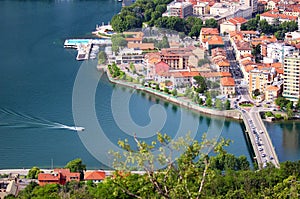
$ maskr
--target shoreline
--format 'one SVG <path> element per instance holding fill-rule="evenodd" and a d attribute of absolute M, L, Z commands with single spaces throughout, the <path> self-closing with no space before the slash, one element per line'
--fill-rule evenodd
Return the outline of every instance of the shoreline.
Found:
<path fill-rule="evenodd" d="M 198 113 L 205 114 L 210 116 L 223 117 L 232 119 L 240 121 L 242 120 L 242 117 L 240 112 L 236 110 L 225 110 L 221 111 L 216 109 L 211 109 L 204 107 L 202 107 L 192 102 L 187 100 L 183 97 L 175 97 L 156 90 L 152 89 L 151 88 L 142 86 L 139 84 L 128 82 L 123 81 L 112 78 L 108 71 L 103 67 L 96 66 L 98 70 L 103 70 L 106 74 L 108 78 L 109 81 L 114 84 L 130 88 L 148 93 L 160 98 L 165 101 L 179 106 L 179 107 L 194 111 Z"/>

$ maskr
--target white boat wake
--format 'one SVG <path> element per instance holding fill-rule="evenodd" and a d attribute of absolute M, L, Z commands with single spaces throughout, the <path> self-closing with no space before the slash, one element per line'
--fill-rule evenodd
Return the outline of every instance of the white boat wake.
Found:
<path fill-rule="evenodd" d="M 0 110 L 0 126 L 4 127 L 13 128 L 45 128 L 58 129 L 62 129 L 80 132 L 84 131 L 85 129 L 84 127 L 74 126 L 70 126 L 59 123 L 46 120 L 42 118 L 38 118 L 25 114 L 8 109 L 4 108 L 3 108 L 1 109 Z"/>

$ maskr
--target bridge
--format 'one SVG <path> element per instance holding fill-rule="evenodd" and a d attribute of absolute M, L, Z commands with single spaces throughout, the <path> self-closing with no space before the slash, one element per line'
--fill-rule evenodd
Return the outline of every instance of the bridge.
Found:
<path fill-rule="evenodd" d="M 276 167 L 279 168 L 280 164 L 274 147 L 260 115 L 258 107 L 252 107 L 249 112 L 242 109 L 241 108 L 242 112 L 243 120 L 245 124 L 246 128 L 246 132 L 247 132 L 249 137 L 255 154 L 255 158 L 258 164 L 258 167 L 261 169 L 267 166 L 268 163 L 272 164 Z"/>

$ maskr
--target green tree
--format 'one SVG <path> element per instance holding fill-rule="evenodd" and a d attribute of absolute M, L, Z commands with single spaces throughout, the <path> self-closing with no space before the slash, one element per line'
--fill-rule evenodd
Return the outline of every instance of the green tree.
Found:
<path fill-rule="evenodd" d="M 230 110 L 231 105 L 229 100 L 226 100 L 225 104 L 225 108 L 226 110 Z"/>
<path fill-rule="evenodd" d="M 26 178 L 31 179 L 38 179 L 38 174 L 40 173 L 44 173 L 37 167 L 32 167 L 29 171 L 26 177 Z"/>
<path fill-rule="evenodd" d="M 204 135 L 203 140 L 200 144 L 197 140 L 193 140 L 188 136 L 173 141 L 169 136 L 158 133 L 157 136 L 157 140 L 149 144 L 134 137 L 137 146 L 133 148 L 129 144 L 127 140 L 123 141 L 119 141 L 119 144 L 126 152 L 110 152 L 115 156 L 114 167 L 124 172 L 116 172 L 113 181 L 123 192 L 132 197 L 139 198 L 200 198 L 203 192 L 210 166 L 210 159 L 204 151 L 207 149 L 206 147 L 216 144 L 215 140 L 207 141 Z M 132 186 L 127 186 L 124 179 L 128 177 L 133 179 L 136 184 L 141 183 L 143 188 L 132 188 Z M 138 178 L 129 172 L 132 169 L 145 170 L 145 175 Z M 228 145 L 228 141 L 223 139 L 214 148 L 216 153 L 219 153 L 223 145 Z M 183 154 L 178 158 L 176 162 L 172 162 L 172 155 L 177 151 L 183 151 Z M 163 169 L 155 172 L 155 165 L 157 164 L 162 165 Z M 155 155 L 152 150 L 158 147 L 159 155 Z M 164 146 L 168 146 L 168 151 L 166 151 Z"/>
<path fill-rule="evenodd" d="M 98 64 L 105 64 L 107 60 L 107 56 L 105 52 L 104 51 L 100 51 L 98 55 Z"/>
<path fill-rule="evenodd" d="M 259 22 L 259 26 L 262 32 L 266 34 L 268 34 L 272 33 L 273 30 L 271 25 L 269 25 L 267 21 L 265 19 L 260 21 Z"/>
<path fill-rule="evenodd" d="M 218 24 L 216 20 L 212 18 L 211 19 L 205 20 L 205 27 L 212 28 L 217 28 L 218 26 Z"/>
<path fill-rule="evenodd" d="M 220 99 L 216 99 L 215 103 L 215 107 L 220 110 L 224 109 L 223 108 L 223 104 L 221 100 Z"/>
<path fill-rule="evenodd" d="M 279 106 L 281 107 L 279 108 L 283 108 L 286 107 L 289 102 L 289 100 L 288 100 L 283 97 L 279 97 L 275 100 L 275 104 Z"/>
<path fill-rule="evenodd" d="M 200 93 L 204 93 L 207 89 L 207 85 L 204 77 L 200 76 L 195 76 L 194 79 L 196 82 L 197 86 L 195 90 L 196 92 Z"/>
<path fill-rule="evenodd" d="M 112 51 L 115 52 L 115 53 L 119 51 L 119 48 L 125 47 L 127 45 L 127 41 L 125 40 L 124 35 L 120 34 L 116 34 L 111 37 L 112 45 Z"/>
<path fill-rule="evenodd" d="M 75 159 L 71 161 L 69 161 L 65 167 L 66 168 L 70 169 L 71 172 L 79 172 L 80 174 L 81 179 L 83 179 L 84 175 L 84 171 L 86 171 L 86 165 L 84 164 L 83 163 L 81 159 L 80 158 L 76 158 L 78 159 Z"/>
<path fill-rule="evenodd" d="M 253 92 L 254 97 L 255 96 L 259 96 L 260 94 L 260 93 L 259 89 L 255 89 Z"/>
<path fill-rule="evenodd" d="M 171 92 L 173 96 L 177 96 L 178 93 L 176 88 L 173 88 L 172 92 Z"/>
<path fill-rule="evenodd" d="M 168 94 L 169 94 L 169 89 L 166 87 L 164 87 L 164 92 Z"/>
<path fill-rule="evenodd" d="M 211 97 L 207 97 L 209 98 L 206 98 L 206 106 L 211 107 L 212 107 L 212 101 Z"/>

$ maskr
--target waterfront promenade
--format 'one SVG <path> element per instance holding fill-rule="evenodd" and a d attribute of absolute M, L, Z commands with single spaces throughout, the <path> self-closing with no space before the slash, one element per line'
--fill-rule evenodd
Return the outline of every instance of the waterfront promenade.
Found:
<path fill-rule="evenodd" d="M 203 113 L 213 115 L 232 118 L 237 119 L 243 119 L 246 127 L 246 133 L 248 133 L 250 140 L 255 156 L 259 169 L 266 167 L 268 163 L 273 165 L 278 168 L 280 166 L 279 161 L 271 140 L 267 131 L 260 116 L 259 112 L 259 108 L 254 107 L 248 112 L 244 110 L 240 111 L 236 110 L 230 110 L 223 111 L 212 109 L 197 105 L 189 100 L 182 97 L 177 97 L 169 95 L 151 88 L 142 86 L 142 85 L 129 82 L 122 81 L 112 78 L 107 70 L 109 81 L 116 84 L 132 88 L 150 93 L 162 98 L 170 102 L 187 108 L 193 110 Z M 103 67 L 97 69 L 104 69 Z"/>

